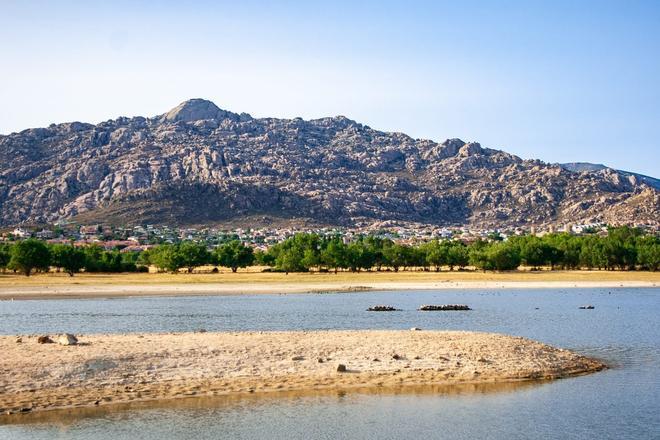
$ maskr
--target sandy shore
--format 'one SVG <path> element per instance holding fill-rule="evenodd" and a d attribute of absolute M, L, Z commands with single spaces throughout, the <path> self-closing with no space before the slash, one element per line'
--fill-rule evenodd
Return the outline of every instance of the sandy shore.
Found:
<path fill-rule="evenodd" d="M 0 300 L 43 299 L 101 298 L 138 296 L 190 296 L 213 295 L 275 294 L 350 292 L 398 290 L 484 289 L 525 289 L 548 288 L 558 289 L 571 288 L 611 288 L 624 287 L 635 288 L 660 286 L 659 282 L 630 280 L 626 281 L 442 281 L 400 282 L 394 281 L 374 282 L 366 281 L 351 282 L 268 283 L 183 283 L 171 284 L 161 283 L 149 285 L 139 284 L 125 284 L 71 285 L 59 284 L 38 286 L 0 286 Z"/>
<path fill-rule="evenodd" d="M 467 332 L 411 331 L 335 331 L 93 335 L 80 337 L 81 345 L 38 344 L 35 337 L 24 336 L 19 344 L 16 336 L 0 336 L 0 413 L 31 412 L 61 408 L 101 406 L 144 401 L 160 401 L 189 396 L 214 396 L 287 391 L 487 383 L 557 378 L 597 371 L 605 367 L 598 361 L 523 338 L 494 334 Z M 346 365 L 347 372 L 337 372 L 338 364 Z"/>
<path fill-rule="evenodd" d="M 39 274 L 29 277 L 13 274 L 0 274 L 0 300 L 139 296 L 272 294 L 346 292 L 381 290 L 493 289 L 516 288 L 524 289 L 545 288 L 561 289 L 579 287 L 613 288 L 622 287 L 660 287 L 660 272 L 578 271 L 527 271 L 501 272 L 451 271 L 433 272 L 415 271 L 397 272 L 383 272 L 295 273 L 290 274 L 253 271 L 210 273 L 176 274 L 159 273 L 107 274 L 82 273 L 73 277 L 60 273 Z"/>

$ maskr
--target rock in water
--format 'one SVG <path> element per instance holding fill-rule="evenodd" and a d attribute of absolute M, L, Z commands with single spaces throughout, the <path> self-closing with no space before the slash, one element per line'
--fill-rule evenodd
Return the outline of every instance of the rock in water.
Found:
<path fill-rule="evenodd" d="M 395 307 L 387 305 L 375 305 L 377 306 L 370 307 L 366 310 L 369 311 L 375 311 L 379 312 L 388 311 L 397 311 L 397 309 Z"/>
<path fill-rule="evenodd" d="M 463 304 L 448 304 L 444 305 L 423 305 L 417 310 L 424 311 L 467 311 L 472 309 L 468 306 Z"/>
<path fill-rule="evenodd" d="M 65 333 L 65 334 L 58 336 L 57 341 L 58 344 L 63 345 L 76 345 L 78 344 L 78 340 L 73 334 Z"/>

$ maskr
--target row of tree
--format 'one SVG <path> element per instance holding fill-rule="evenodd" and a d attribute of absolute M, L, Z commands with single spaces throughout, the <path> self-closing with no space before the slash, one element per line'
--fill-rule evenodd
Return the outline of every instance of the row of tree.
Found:
<path fill-rule="evenodd" d="M 209 264 L 230 267 L 234 272 L 239 268 L 254 265 L 267 266 L 282 272 L 327 271 L 349 270 L 353 271 L 390 269 L 395 271 L 419 268 L 439 270 L 445 266 L 450 270 L 471 266 L 483 270 L 513 270 L 523 265 L 535 268 L 546 267 L 568 269 L 587 268 L 632 270 L 636 269 L 657 270 L 660 266 L 660 238 L 655 235 L 646 235 L 637 229 L 623 227 L 611 229 L 606 237 L 596 235 L 576 236 L 568 234 L 550 234 L 543 237 L 529 236 L 516 236 L 504 241 L 498 236 L 467 245 L 459 241 L 436 240 L 410 246 L 375 236 L 362 236 L 346 244 L 340 237 L 325 238 L 315 234 L 300 233 L 271 247 L 265 252 L 259 251 L 252 253 L 252 249 L 236 241 L 221 245 L 211 253 L 201 244 L 186 242 L 176 245 L 161 245 L 147 252 L 143 260 L 164 270 L 175 271 L 186 266 L 190 272 L 194 267 Z"/>
<path fill-rule="evenodd" d="M 23 273 L 28 276 L 37 271 L 47 271 L 54 267 L 67 273 L 72 276 L 82 270 L 86 272 L 133 272 L 146 269 L 146 267 L 138 265 L 139 255 L 135 253 L 121 253 L 117 250 L 107 251 L 96 245 L 81 247 L 64 244 L 57 244 L 49 245 L 38 239 L 28 239 L 10 244 L 0 245 L 0 270 L 7 269 Z"/>
<path fill-rule="evenodd" d="M 152 264 L 160 269 L 174 272 L 186 267 L 189 273 L 196 267 L 207 265 L 222 266 L 231 268 L 232 272 L 236 272 L 239 268 L 244 268 L 253 265 L 255 261 L 255 255 L 252 248 L 243 244 L 238 239 L 216 247 L 213 251 L 209 251 L 205 244 L 189 241 L 185 241 L 178 244 L 165 244 L 157 246 L 142 253 L 139 261 L 143 264 Z"/>
<path fill-rule="evenodd" d="M 546 267 L 568 269 L 589 268 L 631 270 L 639 269 L 655 271 L 660 267 L 660 236 L 647 235 L 638 229 L 623 227 L 610 229 L 607 236 L 591 235 L 550 234 L 542 237 L 530 236 L 514 236 L 505 241 L 496 235 L 487 240 L 477 241 L 468 245 L 459 241 L 435 240 L 409 246 L 375 236 L 362 236 L 346 244 L 340 237 L 323 237 L 316 234 L 300 233 L 271 247 L 266 251 L 256 251 L 236 240 L 209 250 L 205 244 L 187 241 L 176 244 L 164 244 L 140 253 L 130 252 L 108 251 L 96 246 L 77 247 L 62 244 L 48 245 L 41 241 L 31 239 L 0 247 L 0 269 L 8 268 L 29 275 L 35 270 L 45 270 L 55 267 L 72 275 L 82 270 L 89 272 L 119 272 L 145 270 L 148 265 L 155 265 L 159 270 L 175 272 L 185 268 L 191 273 L 195 267 L 207 265 L 230 267 L 233 272 L 252 265 L 267 266 L 277 271 L 290 272 L 348 270 L 352 271 L 389 269 L 395 271 L 419 268 L 438 271 L 445 267 L 450 270 L 471 266 L 481 270 L 513 270 L 522 265 L 534 268 Z"/>
<path fill-rule="evenodd" d="M 259 252 L 256 256 L 257 262 L 285 272 L 294 272 L 307 271 L 313 268 L 320 271 L 332 270 L 336 272 L 341 269 L 357 272 L 364 270 L 380 270 L 384 267 L 397 271 L 415 267 L 426 267 L 433 266 L 438 270 L 441 266 L 462 267 L 469 265 L 468 249 L 463 243 L 451 241 L 432 241 L 416 246 L 408 246 L 375 236 L 363 236 L 347 244 L 340 238 L 323 238 L 315 234 L 298 234 L 269 248 L 265 253 Z"/>
<path fill-rule="evenodd" d="M 422 243 L 416 246 L 409 246 L 372 236 L 361 237 L 347 244 L 338 238 L 325 239 L 313 234 L 299 234 L 270 248 L 265 254 L 257 254 L 257 262 L 287 272 L 305 271 L 314 268 L 321 270 L 347 269 L 353 271 L 379 269 L 386 267 L 396 271 L 413 267 L 427 270 L 447 267 L 451 270 L 471 266 L 481 270 L 513 270 L 522 265 L 537 269 L 543 267 L 570 269 L 587 268 L 631 270 L 640 269 L 656 271 L 660 266 L 660 238 L 656 235 L 646 235 L 639 229 L 623 227 L 610 229 L 607 236 L 589 235 L 551 234 L 540 237 L 529 235 L 512 237 L 505 241 L 498 236 L 466 245 L 460 241 L 436 240 Z"/>

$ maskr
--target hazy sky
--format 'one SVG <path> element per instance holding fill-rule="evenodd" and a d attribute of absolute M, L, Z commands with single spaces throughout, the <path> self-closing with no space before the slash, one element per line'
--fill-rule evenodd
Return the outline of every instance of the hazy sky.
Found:
<path fill-rule="evenodd" d="M 262 116 L 313 118 L 341 114 L 378 129 L 441 141 L 451 136 L 480 142 L 485 146 L 551 162 L 590 161 L 660 177 L 660 1 L 540 1 L 362 2 L 360 6 L 343 1 L 255 2 L 236 0 L 229 2 L 18 1 L 0 0 L 0 134 L 71 120 L 97 122 L 121 116 L 161 114 L 187 98 L 200 97 L 214 101 L 220 108 Z"/>

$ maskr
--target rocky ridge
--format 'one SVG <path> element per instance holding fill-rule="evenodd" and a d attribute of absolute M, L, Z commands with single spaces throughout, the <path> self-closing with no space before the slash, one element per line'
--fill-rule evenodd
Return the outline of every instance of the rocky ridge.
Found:
<path fill-rule="evenodd" d="M 0 226 L 51 222 L 72 217 L 87 222 L 178 224 L 220 224 L 232 221 L 305 220 L 314 224 L 351 225 L 356 223 L 411 222 L 438 225 L 466 225 L 481 227 L 554 224 L 563 222 L 596 221 L 657 224 L 660 212 L 660 192 L 636 176 L 607 168 L 594 171 L 574 172 L 561 166 L 521 158 L 499 150 L 484 148 L 479 143 L 450 139 L 441 143 L 376 130 L 342 116 L 311 120 L 257 118 L 220 109 L 210 101 L 195 99 L 184 102 L 167 113 L 153 117 L 121 117 L 94 125 L 77 122 L 50 125 L 0 137 Z"/>

